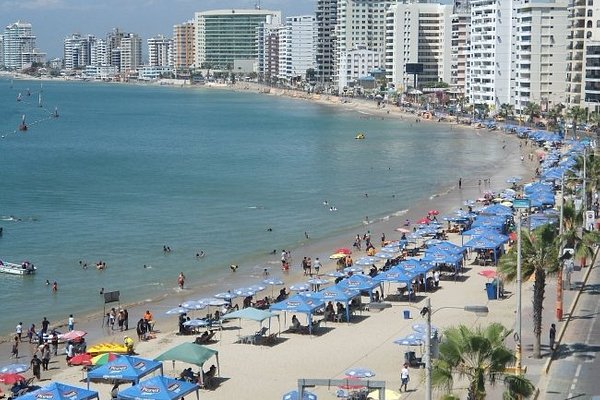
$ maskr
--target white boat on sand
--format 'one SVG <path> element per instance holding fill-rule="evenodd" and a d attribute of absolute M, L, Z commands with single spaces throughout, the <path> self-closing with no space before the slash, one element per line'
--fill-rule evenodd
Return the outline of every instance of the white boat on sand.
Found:
<path fill-rule="evenodd" d="M 0 273 L 5 273 L 15 275 L 30 275 L 34 274 L 37 269 L 33 264 L 28 261 L 24 261 L 23 263 L 19 264 L 11 263 L 0 260 Z"/>

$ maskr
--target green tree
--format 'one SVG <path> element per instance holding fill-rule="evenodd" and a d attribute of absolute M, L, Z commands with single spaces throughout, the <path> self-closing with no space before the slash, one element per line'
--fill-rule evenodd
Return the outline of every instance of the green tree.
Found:
<path fill-rule="evenodd" d="M 506 103 L 504 103 L 500 105 L 500 109 L 498 113 L 499 116 L 506 119 L 512 119 L 514 116 L 514 105 L 513 105 Z"/>
<path fill-rule="evenodd" d="M 531 232 L 521 230 L 521 265 L 522 279 L 526 280 L 534 275 L 533 308 L 533 329 L 535 338 L 533 352 L 534 358 L 541 358 L 542 313 L 547 274 L 554 274 L 559 269 L 558 250 L 558 233 L 556 227 L 546 224 Z M 505 257 L 500 258 L 499 269 L 501 274 L 507 282 L 515 281 L 517 275 L 517 246 L 513 246 Z"/>
<path fill-rule="evenodd" d="M 523 110 L 523 114 L 527 115 L 528 119 L 528 123 L 533 121 L 535 117 L 539 117 L 541 114 L 541 108 L 539 104 L 532 102 L 528 102 Z"/>
<path fill-rule="evenodd" d="M 573 136 L 576 136 L 577 128 L 579 122 L 584 121 L 586 120 L 587 114 L 587 110 L 584 108 L 578 106 L 574 106 L 567 111 L 567 117 L 571 119 L 573 127 Z"/>
<path fill-rule="evenodd" d="M 439 358 L 434 361 L 432 369 L 432 386 L 442 390 L 449 394 L 452 389 L 455 376 L 468 381 L 468 399 L 475 400 L 486 399 L 486 383 L 494 385 L 499 378 L 503 378 L 507 388 L 507 396 L 519 396 L 530 397 L 533 392 L 533 384 L 523 377 L 517 380 L 511 378 L 505 371 L 508 366 L 514 363 L 515 359 L 514 352 L 506 347 L 505 340 L 512 332 L 497 322 L 483 328 L 477 328 L 473 330 L 463 325 L 450 328 L 444 332 L 444 340 L 439 347 Z M 525 382 L 525 386 L 518 386 Z"/>
<path fill-rule="evenodd" d="M 556 104 L 549 110 L 547 115 L 549 122 L 550 127 L 555 128 L 558 124 L 559 121 L 563 116 L 565 105 L 561 103 L 557 103 L 559 104 Z"/>

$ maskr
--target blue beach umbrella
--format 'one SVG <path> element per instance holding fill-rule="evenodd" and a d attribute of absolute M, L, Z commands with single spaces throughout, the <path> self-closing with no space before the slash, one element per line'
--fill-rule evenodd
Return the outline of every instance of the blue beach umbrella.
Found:
<path fill-rule="evenodd" d="M 293 291 L 299 291 L 297 292 L 304 291 L 308 291 L 310 288 L 308 284 L 301 283 L 299 284 L 294 284 L 289 287 L 290 290 Z"/>
<path fill-rule="evenodd" d="M 182 303 L 182 307 L 189 310 L 201 310 L 207 307 L 209 305 L 207 304 L 202 302 L 194 301 L 189 301 Z"/>
<path fill-rule="evenodd" d="M 0 368 L 0 373 L 6 373 L 10 374 L 11 373 L 18 374 L 26 371 L 29 369 L 29 365 L 23 364 L 10 364 Z"/>
<path fill-rule="evenodd" d="M 266 286 L 264 285 L 258 284 L 256 284 L 251 286 L 247 289 L 250 289 L 252 291 L 259 292 L 265 290 Z"/>
<path fill-rule="evenodd" d="M 338 271 L 333 271 L 326 274 L 328 276 L 335 277 L 333 278 L 345 277 L 346 275 L 345 273 Z"/>
<path fill-rule="evenodd" d="M 323 285 L 329 283 L 329 280 L 321 278 L 313 278 L 309 280 L 306 282 L 312 285 Z"/>
<path fill-rule="evenodd" d="M 393 343 L 400 345 L 413 346 L 420 346 L 424 344 L 424 337 L 422 334 L 418 333 L 414 333 L 405 337 L 394 340 Z"/>
<path fill-rule="evenodd" d="M 282 400 L 300 400 L 299 395 L 297 390 L 293 390 L 283 395 Z M 310 392 L 306 391 L 304 391 L 302 400 L 317 400 L 317 396 L 314 394 Z"/>
<path fill-rule="evenodd" d="M 348 274 L 351 273 L 362 273 L 363 269 L 363 267 L 357 266 L 352 266 L 344 268 L 344 272 Z"/>
<path fill-rule="evenodd" d="M 366 368 L 356 367 L 357 368 L 352 368 L 345 371 L 344 373 L 346 376 L 358 378 L 368 378 L 373 377 L 376 375 L 374 371 L 371 370 Z"/>
<path fill-rule="evenodd" d="M 187 309 L 183 307 L 176 307 L 166 311 L 166 314 L 170 315 L 181 314 L 187 313 L 188 309 Z"/>
<path fill-rule="evenodd" d="M 425 323 L 416 323 L 412 325 L 412 329 L 416 332 L 421 334 L 425 334 L 427 327 Z M 431 328 L 432 335 L 439 330 L 436 327 L 432 325 Z"/>
<path fill-rule="evenodd" d="M 238 296 L 231 292 L 222 292 L 215 295 L 213 296 L 216 298 L 228 300 L 231 300 L 237 297 L 239 297 Z"/>
<path fill-rule="evenodd" d="M 240 288 L 233 290 L 234 295 L 235 294 L 239 297 L 246 297 L 253 296 L 257 293 L 255 291 L 249 288 Z"/>
<path fill-rule="evenodd" d="M 208 321 L 200 319 L 192 319 L 194 320 L 190 320 L 183 323 L 184 326 L 189 327 L 201 327 L 208 326 L 210 323 Z"/>
<path fill-rule="evenodd" d="M 215 299 L 211 299 L 207 304 L 210 306 L 221 306 L 229 303 L 227 300 L 223 299 L 213 298 Z"/>
<path fill-rule="evenodd" d="M 268 278 L 261 281 L 265 284 L 273 286 L 279 285 L 283 285 L 284 283 L 281 279 L 275 278 Z"/>
<path fill-rule="evenodd" d="M 394 258 L 398 255 L 383 251 L 379 251 L 373 256 L 380 259 L 389 259 Z"/>
<path fill-rule="evenodd" d="M 363 257 L 362 257 L 353 263 L 356 265 L 369 266 L 375 263 L 380 261 L 380 259 L 375 257 L 367 256 Z"/>

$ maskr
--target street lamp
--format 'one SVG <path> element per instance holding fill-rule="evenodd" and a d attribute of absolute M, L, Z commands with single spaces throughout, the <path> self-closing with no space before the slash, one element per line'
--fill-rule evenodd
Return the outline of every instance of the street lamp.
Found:
<path fill-rule="evenodd" d="M 422 317 L 426 317 L 425 348 L 425 375 L 426 393 L 425 400 L 432 400 L 432 389 L 431 374 L 432 370 L 431 357 L 431 316 L 441 309 L 461 309 L 467 312 L 472 312 L 479 316 L 484 316 L 488 314 L 489 310 L 487 306 L 475 306 L 475 305 L 460 307 L 443 307 L 432 311 L 430 298 L 425 298 L 425 305 L 420 313 Z"/>

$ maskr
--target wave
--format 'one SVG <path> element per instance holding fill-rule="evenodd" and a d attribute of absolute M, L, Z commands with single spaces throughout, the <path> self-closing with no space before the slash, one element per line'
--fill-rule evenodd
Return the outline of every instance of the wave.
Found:
<path fill-rule="evenodd" d="M 396 212 L 392 213 L 392 216 L 401 216 L 407 214 L 409 211 L 409 209 L 402 209 L 404 210 L 400 210 Z"/>
<path fill-rule="evenodd" d="M 436 193 L 430 196 L 429 199 L 432 200 L 438 197 L 449 194 L 455 187 L 453 186 L 442 192 L 438 193 Z"/>

